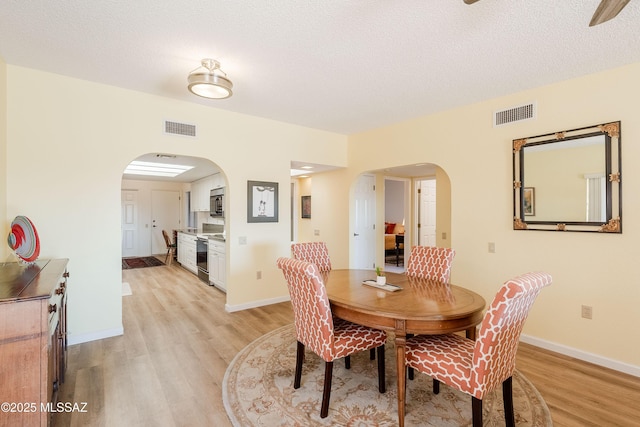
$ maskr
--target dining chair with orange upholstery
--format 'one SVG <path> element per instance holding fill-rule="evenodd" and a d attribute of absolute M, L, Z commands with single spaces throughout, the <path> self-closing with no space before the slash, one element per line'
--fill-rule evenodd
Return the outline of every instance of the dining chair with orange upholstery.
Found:
<path fill-rule="evenodd" d="M 320 416 L 324 419 L 328 414 L 334 360 L 365 350 L 377 348 L 378 362 L 379 392 L 385 393 L 385 385 L 384 346 L 386 341 L 386 332 L 346 321 L 332 316 L 330 305 L 322 275 L 314 263 L 282 257 L 277 259 L 277 266 L 283 271 L 289 290 L 294 316 L 294 321 L 297 344 L 294 390 L 300 387 L 305 347 L 317 354 L 325 361 L 325 372 L 323 394 Z"/>
<path fill-rule="evenodd" d="M 425 279 L 436 280 L 445 283 L 450 283 L 451 267 L 455 254 L 455 250 L 450 248 L 427 246 L 413 246 L 411 250 L 409 258 L 407 262 L 405 274 L 410 277 L 415 277 Z M 414 372 L 412 368 L 408 368 L 408 379 L 414 380 Z M 406 337 L 414 336 L 411 334 Z"/>
<path fill-rule="evenodd" d="M 505 282 L 499 290 L 481 322 L 478 339 L 474 341 L 456 334 L 436 335 L 419 335 L 406 340 L 405 364 L 434 378 L 434 394 L 439 393 L 439 381 L 472 396 L 473 427 L 482 426 L 482 399 L 502 384 L 506 426 L 515 426 L 512 390 L 512 376 L 515 369 L 515 358 L 520 336 L 529 311 L 542 288 L 551 284 L 552 278 L 548 273 L 536 272 L 521 275 Z"/>
<path fill-rule="evenodd" d="M 325 242 L 302 242 L 300 243 L 294 243 L 291 245 L 292 255 L 294 259 L 306 261 L 315 264 L 320 272 L 326 272 L 331 271 L 332 267 L 328 248 Z M 346 356 L 345 359 L 345 366 L 348 370 L 350 367 L 350 357 Z M 375 361 L 375 349 L 370 349 L 370 359 Z"/>
<path fill-rule="evenodd" d="M 332 266 L 327 246 L 325 242 L 304 242 L 300 243 L 295 243 L 291 245 L 293 259 L 302 260 L 315 264 L 321 272 L 331 271 Z"/>
<path fill-rule="evenodd" d="M 410 277 L 414 277 L 438 280 L 449 284 L 452 262 L 455 255 L 455 250 L 450 248 L 426 246 L 414 246 L 411 250 L 409 258 L 407 262 L 405 274 Z"/>

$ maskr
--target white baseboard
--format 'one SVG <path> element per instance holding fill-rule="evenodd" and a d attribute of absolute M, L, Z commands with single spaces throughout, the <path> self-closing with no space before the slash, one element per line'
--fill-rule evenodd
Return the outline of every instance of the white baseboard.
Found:
<path fill-rule="evenodd" d="M 235 305 L 232 306 L 228 304 L 225 304 L 225 310 L 228 312 L 233 312 L 238 311 L 270 305 L 287 301 L 291 301 L 289 295 L 281 297 L 268 299 L 265 300 L 253 301 L 251 303 Z"/>
<path fill-rule="evenodd" d="M 68 337 L 68 345 L 74 345 L 97 340 L 108 338 L 116 336 L 123 335 L 124 331 L 123 327 L 121 327 L 112 329 L 99 331 L 81 335 L 71 334 Z"/>
<path fill-rule="evenodd" d="M 528 344 L 539 347 L 568 356 L 604 367 L 625 373 L 633 376 L 640 377 L 640 366 L 636 366 L 597 355 L 559 344 L 533 337 L 522 334 L 521 337 L 521 341 Z"/>

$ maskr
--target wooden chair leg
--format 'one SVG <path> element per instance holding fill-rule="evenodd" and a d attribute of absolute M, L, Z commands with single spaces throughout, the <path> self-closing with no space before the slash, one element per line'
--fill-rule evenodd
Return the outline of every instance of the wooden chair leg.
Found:
<path fill-rule="evenodd" d="M 482 400 L 472 397 L 472 423 L 473 427 L 483 427 L 482 412 Z"/>
<path fill-rule="evenodd" d="M 376 350 L 374 349 L 370 349 L 370 360 L 375 360 L 375 356 Z"/>
<path fill-rule="evenodd" d="M 379 388 L 379 392 L 384 394 L 386 390 L 385 377 L 385 347 L 386 346 L 382 345 L 377 348 L 378 358 L 378 366 Z"/>
<path fill-rule="evenodd" d="M 410 380 L 414 380 L 414 369 L 411 367 L 409 367 L 408 370 L 408 379 Z M 407 334 L 406 337 L 408 339 L 414 336 L 414 334 Z"/>
<path fill-rule="evenodd" d="M 350 369 L 350 356 L 345 356 L 344 361 L 345 359 L 345 369 Z"/>
<path fill-rule="evenodd" d="M 502 385 L 503 391 L 503 397 L 505 417 L 505 423 L 506 427 L 515 427 L 515 419 L 513 403 L 512 384 L 512 377 L 510 377 L 504 381 Z"/>
<path fill-rule="evenodd" d="M 300 387 L 301 379 L 302 366 L 304 358 L 305 345 L 298 341 L 297 344 L 296 359 L 296 363 L 294 379 L 294 389 L 298 389 Z"/>
<path fill-rule="evenodd" d="M 435 394 L 439 394 L 440 388 L 440 383 L 438 380 L 434 379 L 433 380 L 433 393 Z"/>
<path fill-rule="evenodd" d="M 321 418 L 326 418 L 328 414 L 329 403 L 330 399 L 331 388 L 332 376 L 333 362 L 325 362 L 325 373 L 323 395 L 321 407 L 321 412 L 320 414 Z"/>

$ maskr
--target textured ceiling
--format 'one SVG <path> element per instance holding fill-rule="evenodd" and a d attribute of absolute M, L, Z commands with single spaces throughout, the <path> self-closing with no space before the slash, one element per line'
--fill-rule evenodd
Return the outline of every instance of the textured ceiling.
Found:
<path fill-rule="evenodd" d="M 632 1 L 614 20 L 591 28 L 587 25 L 601 0 L 482 0 L 473 5 L 465 5 L 462 0 L 326 0 L 322 1 L 190 0 L 111 0 L 91 1 L 69 0 L 1 0 L 0 5 L 0 56 L 8 63 L 257 116 L 345 134 L 349 134 L 622 65 L 640 61 L 640 2 Z M 218 58 L 234 85 L 234 96 L 226 100 L 204 100 L 188 93 L 185 79 L 204 57 Z"/>

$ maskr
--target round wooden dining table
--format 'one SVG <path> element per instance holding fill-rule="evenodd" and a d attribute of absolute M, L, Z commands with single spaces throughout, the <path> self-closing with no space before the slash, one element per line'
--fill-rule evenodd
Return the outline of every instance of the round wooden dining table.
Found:
<path fill-rule="evenodd" d="M 385 291 L 362 283 L 367 280 L 376 280 L 374 270 L 331 270 L 326 274 L 325 284 L 332 311 L 335 316 L 358 324 L 393 332 L 396 350 L 398 397 L 398 410 L 399 426 L 404 427 L 405 387 L 405 347 L 407 334 L 442 334 L 465 330 L 468 338 L 475 339 L 475 326 L 481 322 L 486 303 L 482 296 L 465 288 L 433 280 L 412 278 L 404 274 L 386 273 L 386 282 L 400 288 L 396 291 Z"/>

